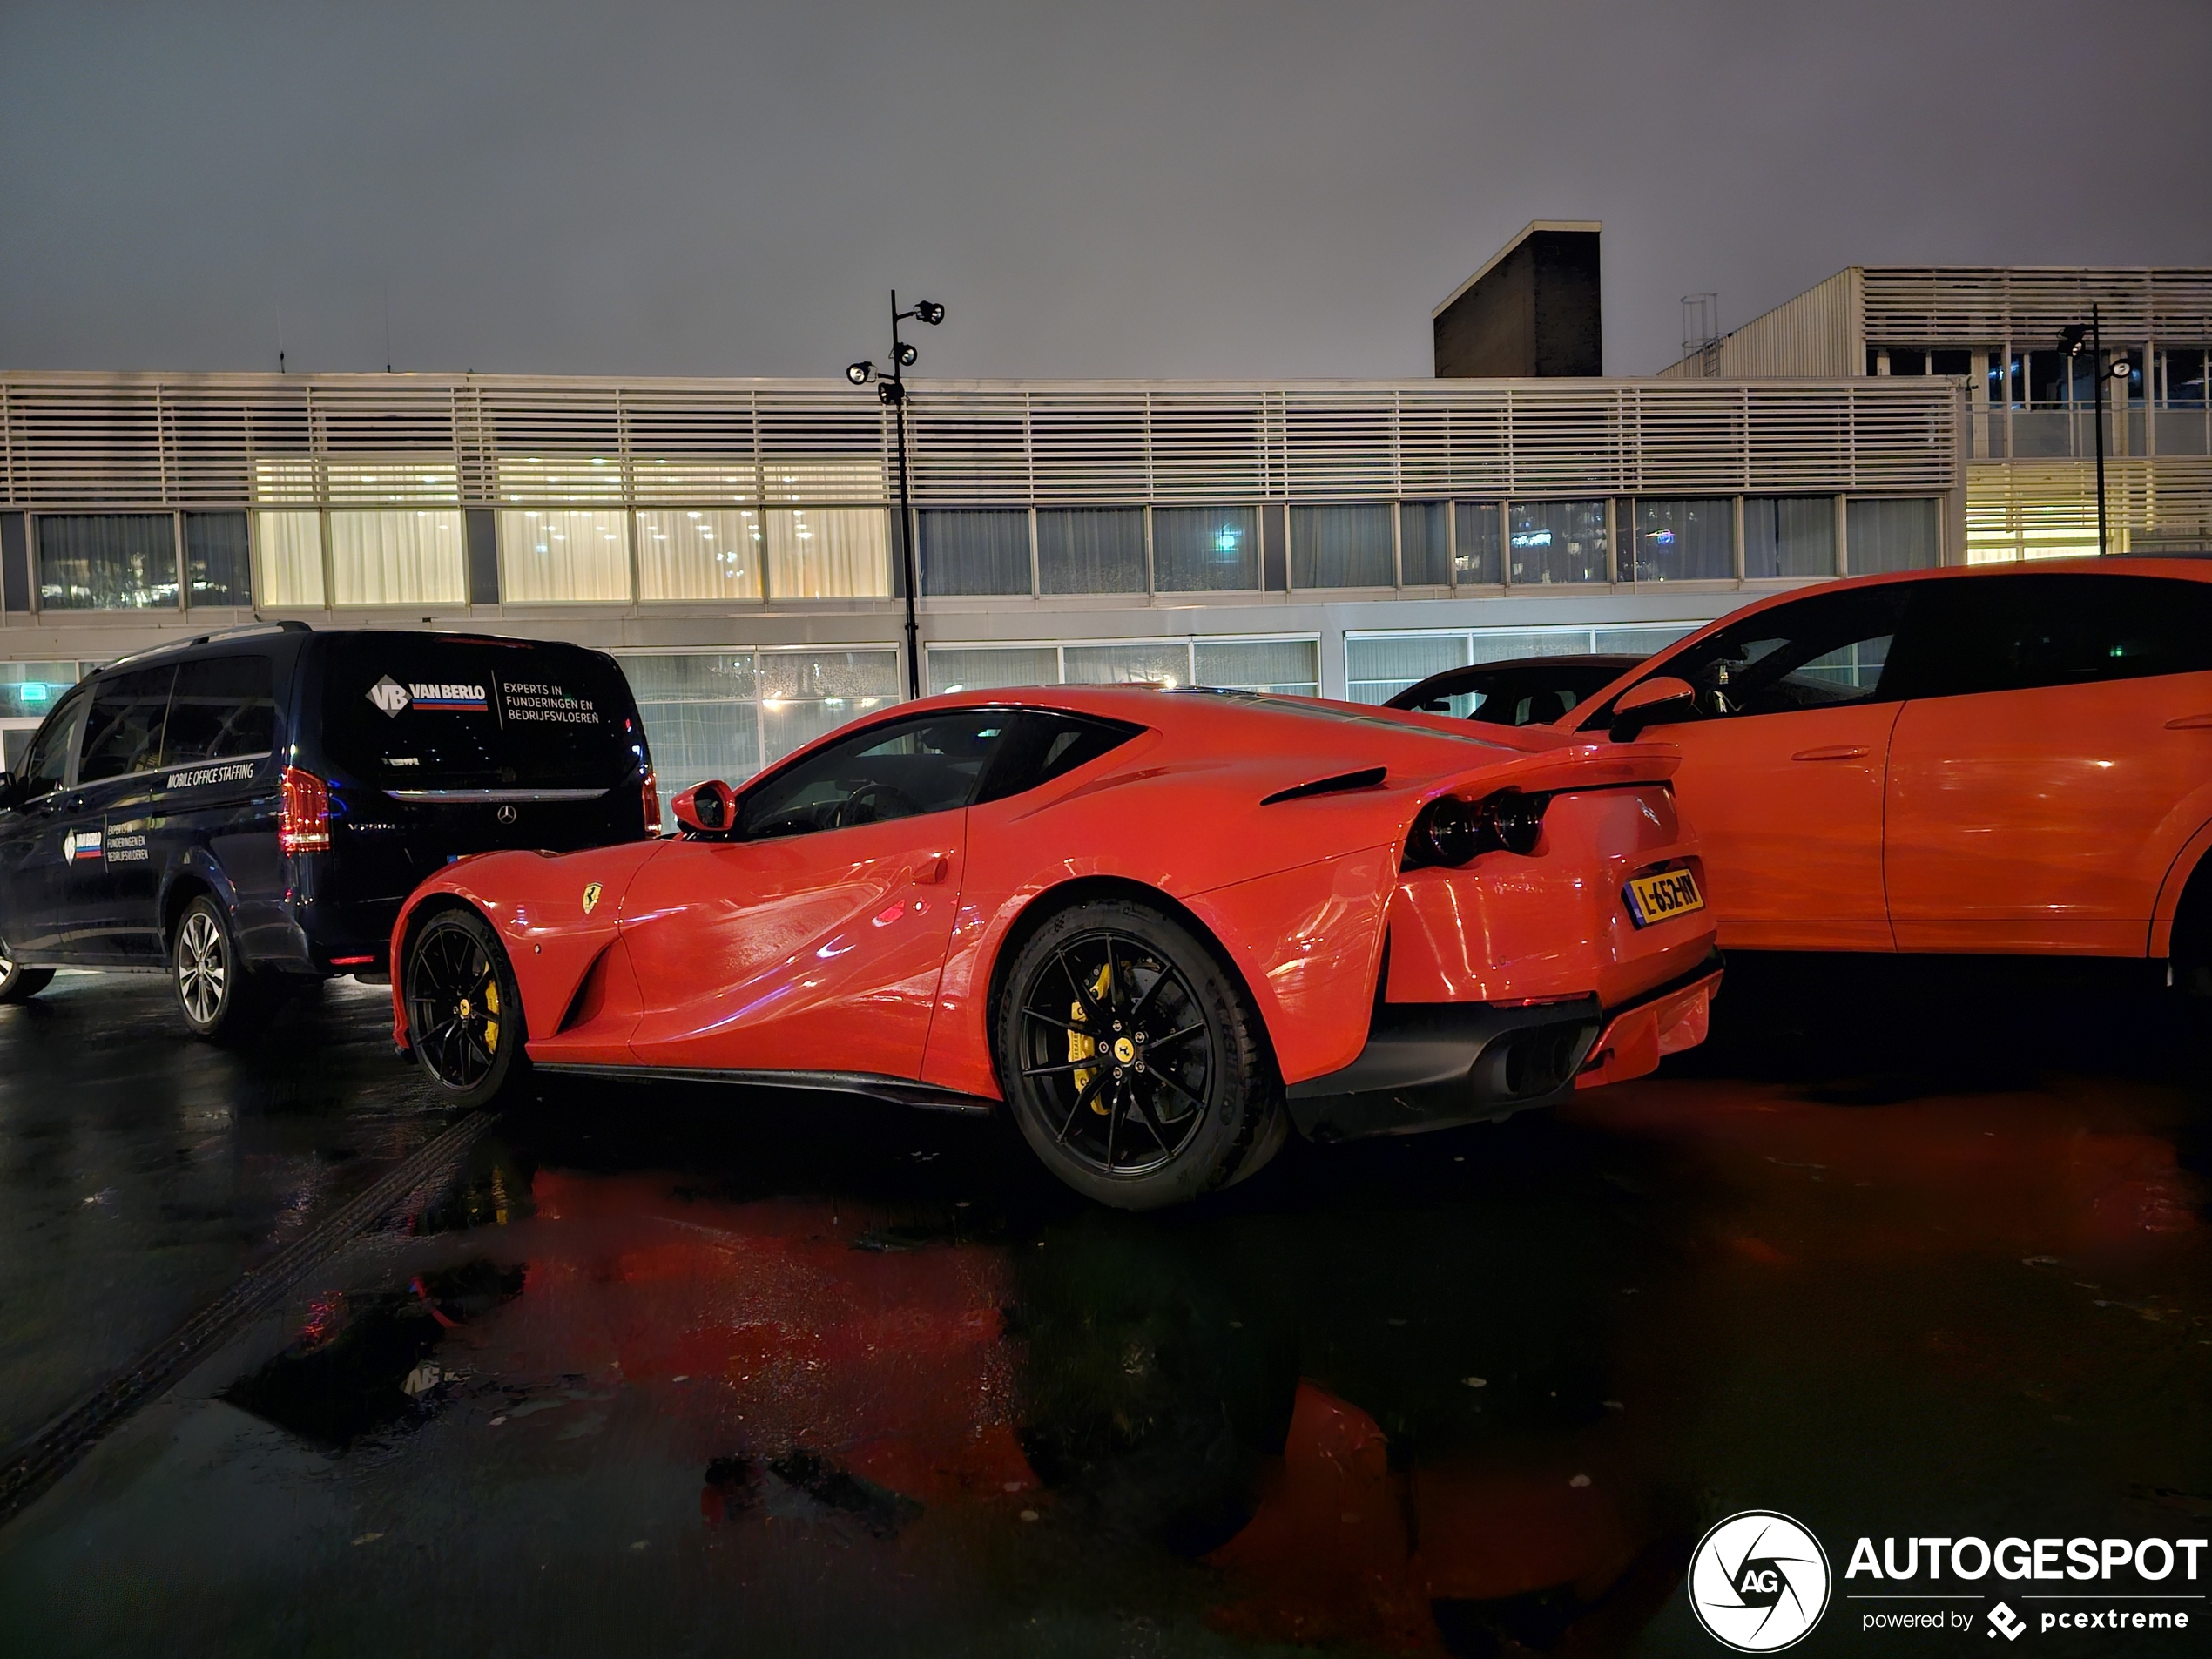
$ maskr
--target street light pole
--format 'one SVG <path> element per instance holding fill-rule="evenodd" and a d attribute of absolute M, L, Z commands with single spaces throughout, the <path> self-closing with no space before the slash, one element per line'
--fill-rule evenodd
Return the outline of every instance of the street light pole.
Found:
<path fill-rule="evenodd" d="M 908 310 L 900 310 L 895 290 L 892 292 L 893 350 L 887 371 L 880 376 L 874 363 L 865 360 L 847 366 L 846 378 L 857 386 L 876 378 L 880 401 L 895 410 L 897 447 L 896 461 L 900 514 L 900 567 L 903 586 L 909 698 L 922 696 L 917 609 L 918 569 L 914 517 L 911 500 L 903 369 L 917 361 L 918 351 L 901 339 L 900 323 L 912 318 L 934 327 L 943 321 L 944 306 L 923 300 Z"/>
<path fill-rule="evenodd" d="M 2095 445 L 2098 536 L 2100 556 L 2108 555 L 2105 456 L 2106 451 L 2105 423 L 2107 370 L 2101 350 L 2101 327 L 2098 304 L 2093 301 L 2091 325 L 2092 350 L 2097 385 L 2095 420 Z"/>
<path fill-rule="evenodd" d="M 2109 375 L 2101 348 L 2100 306 L 2093 301 L 2088 325 L 2072 324 L 2061 331 L 2060 339 L 2070 360 L 2078 355 L 2086 342 L 2091 351 L 2095 386 L 2094 409 L 2096 502 L 2099 553 L 2101 557 L 2109 552 L 2106 482 L 2106 384 Z"/>

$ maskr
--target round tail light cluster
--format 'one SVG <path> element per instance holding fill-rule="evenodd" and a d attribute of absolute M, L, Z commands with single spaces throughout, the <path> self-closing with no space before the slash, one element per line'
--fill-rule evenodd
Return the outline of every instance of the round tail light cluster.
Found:
<path fill-rule="evenodd" d="M 1406 867 L 1430 866 L 1459 867 L 1484 852 L 1500 848 L 1524 856 L 1534 853 L 1541 840 L 1542 818 L 1548 798 L 1508 789 L 1472 804 L 1448 794 L 1429 803 L 1415 819 L 1402 863 Z"/>

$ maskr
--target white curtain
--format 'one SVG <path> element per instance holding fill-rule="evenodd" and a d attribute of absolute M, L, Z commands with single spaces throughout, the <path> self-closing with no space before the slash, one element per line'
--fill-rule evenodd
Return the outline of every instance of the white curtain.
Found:
<path fill-rule="evenodd" d="M 756 511 L 728 509 L 667 509 L 638 512 L 637 526 L 640 599 L 651 601 L 759 600 L 762 529 Z"/>
<path fill-rule="evenodd" d="M 255 514 L 254 540 L 259 577 L 259 600 L 261 604 L 279 608 L 315 608 L 325 604 L 321 543 L 321 514 L 314 511 L 264 511 Z"/>
<path fill-rule="evenodd" d="M 624 516 L 613 510 L 502 510 L 497 520 L 502 569 L 502 600 L 506 603 L 627 601 L 631 596 L 628 551 L 624 535 Z"/>
<path fill-rule="evenodd" d="M 464 516 L 458 509 L 424 510 L 334 511 L 329 516 L 334 604 L 342 606 L 466 602 Z"/>
<path fill-rule="evenodd" d="M 817 597 L 887 597 L 890 594 L 887 515 L 882 509 L 808 508 L 772 510 L 768 513 L 769 595 L 776 600 Z"/>

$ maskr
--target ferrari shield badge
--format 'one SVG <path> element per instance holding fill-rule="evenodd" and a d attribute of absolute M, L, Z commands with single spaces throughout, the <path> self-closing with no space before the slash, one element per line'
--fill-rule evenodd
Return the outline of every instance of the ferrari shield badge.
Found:
<path fill-rule="evenodd" d="M 602 885 L 596 881 L 587 885 L 583 890 L 582 900 L 583 912 L 588 914 L 593 911 L 599 901 L 603 892 Z"/>

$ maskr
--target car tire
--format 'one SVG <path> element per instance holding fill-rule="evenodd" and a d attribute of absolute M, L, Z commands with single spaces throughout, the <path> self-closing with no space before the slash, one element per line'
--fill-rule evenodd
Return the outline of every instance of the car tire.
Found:
<path fill-rule="evenodd" d="M 36 995 L 51 983 L 54 976 L 54 969 L 27 968 L 17 962 L 4 943 L 0 941 L 0 1005 L 21 1003 Z"/>
<path fill-rule="evenodd" d="M 270 1009 L 266 985 L 244 965 L 221 905 L 204 893 L 190 901 L 179 919 L 171 940 L 171 976 L 179 1013 L 193 1035 L 212 1042 L 230 1043 L 245 1040 L 259 1029 Z"/>
<path fill-rule="evenodd" d="M 1003 978 L 993 1022 L 995 1061 L 1015 1124 L 1036 1156 L 1062 1182 L 1096 1201 L 1122 1210 L 1148 1210 L 1195 1199 L 1256 1170 L 1282 1142 L 1276 1125 L 1282 1096 L 1261 1023 L 1236 975 L 1215 948 L 1165 911 L 1133 899 L 1080 901 L 1048 917 L 1022 944 Z"/>
<path fill-rule="evenodd" d="M 409 1042 L 421 1070 L 441 1098 L 454 1108 L 474 1109 L 510 1098 L 529 1073 L 523 1003 L 508 957 L 491 926 L 475 910 L 455 907 L 437 912 L 413 930 L 401 968 Z"/>

